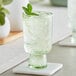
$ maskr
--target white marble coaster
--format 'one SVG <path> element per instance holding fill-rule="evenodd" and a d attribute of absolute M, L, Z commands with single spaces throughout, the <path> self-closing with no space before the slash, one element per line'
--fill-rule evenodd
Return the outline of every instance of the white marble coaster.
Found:
<path fill-rule="evenodd" d="M 33 69 L 28 67 L 28 63 L 26 62 L 22 64 L 13 69 L 13 73 L 16 73 L 27 74 L 40 75 L 51 75 L 58 71 L 59 70 L 63 67 L 63 65 L 58 63 L 48 63 L 48 67 L 43 69 L 37 69 L 33 68 Z"/>
<path fill-rule="evenodd" d="M 70 39 L 72 38 L 70 37 L 68 38 L 67 38 L 59 42 L 58 44 L 62 46 L 76 46 L 76 43 Z"/>

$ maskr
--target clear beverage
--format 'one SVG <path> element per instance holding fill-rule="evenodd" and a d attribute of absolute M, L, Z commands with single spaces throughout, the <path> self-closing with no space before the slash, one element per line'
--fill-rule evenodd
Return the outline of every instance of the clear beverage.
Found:
<path fill-rule="evenodd" d="M 45 67 L 47 64 L 46 54 L 51 50 L 52 46 L 52 14 L 50 13 L 40 12 L 36 12 L 40 15 L 38 16 L 29 16 L 25 15 L 23 19 L 24 19 L 23 25 L 24 37 L 24 47 L 26 52 L 30 54 L 29 65 L 33 66 L 34 67 L 38 67 L 36 68 L 41 67 Z"/>

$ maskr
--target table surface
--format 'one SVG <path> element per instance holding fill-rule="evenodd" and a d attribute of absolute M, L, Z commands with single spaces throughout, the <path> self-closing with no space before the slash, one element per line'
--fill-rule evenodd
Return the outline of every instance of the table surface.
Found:
<path fill-rule="evenodd" d="M 54 75 L 55 76 L 75 76 L 75 57 L 76 53 L 75 52 L 75 48 L 69 48 L 61 47 L 54 45 L 52 50 L 48 56 L 48 61 L 51 62 L 56 62 L 64 64 L 64 66 L 62 70 Z M 46 6 L 48 7 L 40 6 L 34 6 L 34 9 L 45 11 L 48 11 L 53 13 L 53 28 L 54 26 L 53 31 L 53 43 L 57 42 L 57 41 L 61 40 L 69 35 L 70 35 L 70 29 L 69 31 L 67 24 L 68 26 L 67 19 L 68 21 L 67 16 L 67 8 L 61 7 L 52 7 Z M 2 71 L 4 67 L 5 64 L 6 67 L 5 68 L 6 70 L 7 64 L 9 64 L 9 63 L 13 66 L 19 63 L 24 60 L 25 60 L 25 58 L 23 46 L 23 38 L 19 38 L 21 39 L 18 39 L 9 43 L 5 45 L 0 46 L 0 71 Z M 1 75 L 0 76 L 24 76 L 22 75 L 17 75 L 13 74 L 11 70 L 7 71 L 6 73 L 4 73 Z M 10 65 L 9 69 L 11 67 Z M 14 57 L 16 58 L 15 60 Z M 18 56 L 16 57 L 14 56 Z M 3 64 L 3 68 L 2 66 Z"/>
<path fill-rule="evenodd" d="M 64 65 L 63 68 L 60 71 L 56 72 L 53 76 L 76 76 L 76 66 L 75 65 L 76 65 L 76 48 L 75 47 L 63 47 L 63 46 L 60 46 L 58 44 L 54 44 L 53 47 L 50 53 L 47 55 L 47 58 L 48 58 L 48 62 L 62 63 Z M 9 70 L 8 71 L 2 74 L 0 76 L 29 76 L 29 75 L 22 75 L 22 74 L 13 74 L 12 69 Z M 30 76 L 34 76 L 34 75 L 30 75 Z M 35 76 L 36 76 L 36 75 Z"/>

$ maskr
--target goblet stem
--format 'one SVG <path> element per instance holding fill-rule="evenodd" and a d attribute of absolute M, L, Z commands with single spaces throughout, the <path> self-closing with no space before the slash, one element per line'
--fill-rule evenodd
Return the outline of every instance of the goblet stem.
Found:
<path fill-rule="evenodd" d="M 29 63 L 29 67 L 31 68 L 35 68 L 39 69 L 44 68 L 47 66 L 47 60 L 46 55 L 36 55 L 30 54 Z"/>

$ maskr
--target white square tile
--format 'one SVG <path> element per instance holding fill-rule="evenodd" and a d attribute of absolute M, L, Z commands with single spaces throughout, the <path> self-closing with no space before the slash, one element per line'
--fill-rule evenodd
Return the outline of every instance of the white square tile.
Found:
<path fill-rule="evenodd" d="M 23 62 L 25 63 L 21 64 L 15 68 L 13 69 L 13 73 L 18 73 L 25 74 L 29 74 L 42 75 L 51 75 L 58 71 L 59 70 L 63 67 L 63 65 L 58 63 L 48 63 L 48 64 L 47 68 L 39 69 L 37 69 L 33 68 L 33 69 L 28 67 L 28 63 L 27 62 Z"/>
<path fill-rule="evenodd" d="M 76 43 L 70 39 L 72 38 L 70 37 L 67 38 L 59 42 L 59 45 L 64 46 L 70 46 L 68 47 L 76 46 Z"/>

